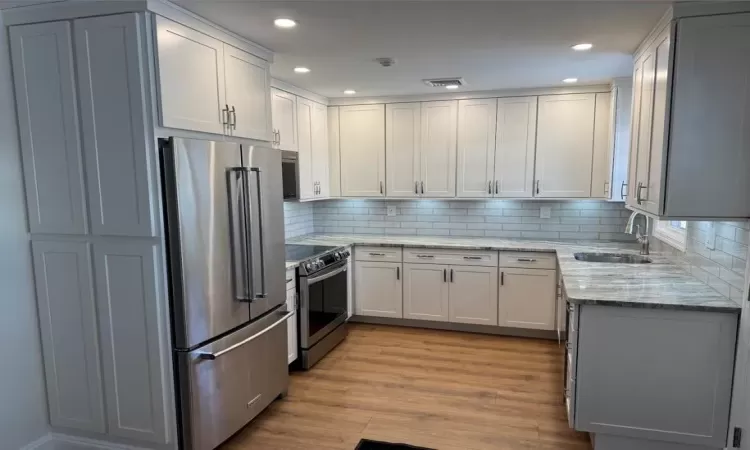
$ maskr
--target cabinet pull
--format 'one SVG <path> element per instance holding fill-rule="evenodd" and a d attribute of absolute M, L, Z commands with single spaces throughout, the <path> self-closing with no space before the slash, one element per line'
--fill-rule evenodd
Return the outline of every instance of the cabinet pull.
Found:
<path fill-rule="evenodd" d="M 540 181 L 538 180 L 536 180 L 536 194 L 540 194 Z"/>
<path fill-rule="evenodd" d="M 488 184 L 488 194 L 492 194 L 492 181 L 489 181 Z"/>
<path fill-rule="evenodd" d="M 624 181 L 623 181 L 621 185 L 620 194 L 623 199 L 627 198 L 627 190 L 624 188 L 629 185 Z"/>
<path fill-rule="evenodd" d="M 418 254 L 417 257 L 418 258 L 434 259 L 434 255 L 426 255 Z"/>
<path fill-rule="evenodd" d="M 451 269 L 450 272 L 450 282 L 453 283 L 454 281 L 454 269 Z"/>
<path fill-rule="evenodd" d="M 636 195 L 636 201 L 638 205 L 641 205 L 643 201 L 643 200 L 641 197 L 641 192 L 644 187 L 645 187 L 642 182 L 639 182 L 637 186 Z"/>
<path fill-rule="evenodd" d="M 501 272 L 500 277 L 500 285 L 503 286 L 504 284 L 504 272 Z"/>
<path fill-rule="evenodd" d="M 387 256 L 383 253 L 370 252 L 369 255 L 372 256 L 384 256 L 382 257 Z"/>
<path fill-rule="evenodd" d="M 229 126 L 236 130 L 236 110 L 234 104 L 231 109 L 231 111 L 229 111 Z"/>
<path fill-rule="evenodd" d="M 419 184 L 416 180 L 415 183 L 415 194 L 419 194 Z"/>
<path fill-rule="evenodd" d="M 419 184 L 421 184 L 421 194 L 424 194 L 424 183 L 423 181 Z"/>
<path fill-rule="evenodd" d="M 397 280 L 400 280 L 400 267 L 397 266 L 396 269 L 396 274 Z"/>
<path fill-rule="evenodd" d="M 495 182 L 495 194 L 499 194 L 499 182 L 497 179 Z"/>
<path fill-rule="evenodd" d="M 610 183 L 609 181 L 605 181 L 604 184 L 604 188 L 605 196 L 609 196 L 610 192 L 609 191 L 609 187 Z"/>
<path fill-rule="evenodd" d="M 447 269 L 444 269 L 444 282 L 447 282 Z"/>
<path fill-rule="evenodd" d="M 226 126 L 228 123 L 229 106 L 225 104 L 225 108 L 223 109 L 222 110 L 222 124 Z"/>
<path fill-rule="evenodd" d="M 463 259 L 466 260 L 480 260 L 483 258 L 480 256 L 464 256 Z"/>
<path fill-rule="evenodd" d="M 384 186 L 382 181 L 380 181 L 380 194 L 382 195 L 384 192 Z"/>
<path fill-rule="evenodd" d="M 537 260 L 533 258 L 517 258 L 517 261 L 520 262 L 536 262 Z"/>

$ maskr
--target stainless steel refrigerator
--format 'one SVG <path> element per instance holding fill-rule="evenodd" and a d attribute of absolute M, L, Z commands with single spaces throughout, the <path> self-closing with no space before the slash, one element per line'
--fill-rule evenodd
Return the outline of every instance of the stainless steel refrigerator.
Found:
<path fill-rule="evenodd" d="M 283 198 L 281 172 L 281 153 L 277 150 L 228 142 L 173 138 L 160 141 L 165 220 L 169 258 L 171 320 L 181 448 L 188 450 L 212 450 L 245 425 L 287 389 L 288 381 L 286 320 L 290 314 L 285 307 Z"/>

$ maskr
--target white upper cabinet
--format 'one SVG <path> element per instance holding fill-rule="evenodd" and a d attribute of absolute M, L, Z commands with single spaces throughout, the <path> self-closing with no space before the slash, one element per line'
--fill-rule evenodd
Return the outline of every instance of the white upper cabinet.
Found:
<path fill-rule="evenodd" d="M 312 178 L 314 185 L 318 187 L 314 189 L 316 197 L 330 197 L 329 153 L 328 130 L 328 119 L 327 106 L 313 102 L 312 119 Z"/>
<path fill-rule="evenodd" d="M 421 147 L 420 170 L 421 174 L 420 187 L 420 193 L 427 197 L 456 197 L 456 165 L 457 101 L 435 101 L 433 102 L 423 102 L 421 106 Z"/>
<path fill-rule="evenodd" d="M 230 45 L 224 44 L 224 65 L 226 97 L 225 103 L 229 105 L 230 110 L 229 121 L 229 131 L 232 136 L 265 141 L 271 141 L 271 115 L 270 78 L 268 62 Z"/>
<path fill-rule="evenodd" d="M 421 104 L 417 103 L 405 103 L 387 104 L 385 110 L 386 116 L 385 121 L 386 143 L 386 179 L 387 183 L 386 194 L 390 197 L 418 197 L 420 193 L 419 186 L 421 174 L 420 170 Z"/>
<path fill-rule="evenodd" d="M 23 165 L 25 189 L 30 231 L 36 233 L 86 234 L 87 227 L 80 143 L 71 31 L 71 24 L 67 22 L 50 22 L 39 24 L 10 27 L 10 38 Z"/>
<path fill-rule="evenodd" d="M 561 95 L 539 96 L 539 103 L 537 132 L 535 196 L 547 198 L 588 198 L 591 194 L 592 164 L 594 141 L 595 94 L 569 94 Z"/>
<path fill-rule="evenodd" d="M 297 124 L 298 148 L 299 181 L 300 189 L 300 199 L 310 199 L 314 197 L 316 192 L 312 175 L 313 156 L 312 151 L 313 103 L 311 101 L 300 97 L 296 99 L 297 114 L 296 112 Z"/>
<path fill-rule="evenodd" d="M 497 121 L 494 166 L 494 181 L 493 192 L 495 197 L 532 197 L 533 191 L 534 164 L 536 141 L 537 115 L 537 97 L 498 98 L 497 111 Z"/>
<path fill-rule="evenodd" d="M 160 99 L 159 106 L 162 127 L 175 128 L 217 134 L 227 133 L 226 125 L 228 120 L 225 90 L 224 44 L 219 40 L 157 15 L 155 16 L 157 49 L 158 79 Z"/>
<path fill-rule="evenodd" d="M 609 198 L 612 194 L 612 171 L 614 144 L 614 103 L 612 99 L 614 93 L 597 93 L 595 104 L 594 135 L 594 144 L 592 170 L 591 193 L 591 198 Z"/>
<path fill-rule="evenodd" d="M 498 267 L 462 266 L 455 265 L 450 268 L 449 283 L 449 309 L 451 322 L 490 325 L 497 325 L 498 315 Z"/>
<path fill-rule="evenodd" d="M 150 171 L 156 164 L 152 140 L 147 132 L 143 106 L 145 94 L 142 51 L 144 35 L 143 17 L 135 13 L 79 19 L 74 22 L 84 150 L 91 224 L 91 233 L 101 235 L 134 236 L 156 236 L 153 214 L 151 178 Z"/>
<path fill-rule="evenodd" d="M 342 106 L 339 110 L 340 135 L 341 177 L 341 189 L 343 197 L 381 197 L 385 195 L 385 108 L 383 104 L 372 105 Z"/>
<path fill-rule="evenodd" d="M 276 148 L 289 151 L 298 151 L 297 111 L 296 96 L 292 94 L 276 89 L 271 89 L 272 106 L 273 140 Z"/>
<path fill-rule="evenodd" d="M 631 123 L 632 79 L 630 78 L 623 79 L 619 78 L 614 80 L 613 100 L 615 103 L 614 107 L 615 113 L 613 124 L 613 133 L 614 137 L 613 150 L 613 164 L 611 190 L 610 200 L 614 201 L 625 201 L 627 197 L 628 179 L 628 170 L 630 150 Z"/>
<path fill-rule="evenodd" d="M 329 156 L 329 195 L 332 197 L 341 197 L 340 156 L 340 145 L 339 130 L 339 106 L 327 107 L 328 113 L 328 128 Z"/>
<path fill-rule="evenodd" d="M 457 197 L 478 198 L 485 198 L 493 196 L 495 186 L 494 181 L 496 127 L 497 99 L 477 99 L 475 100 L 459 100 L 458 105 L 457 166 Z"/>

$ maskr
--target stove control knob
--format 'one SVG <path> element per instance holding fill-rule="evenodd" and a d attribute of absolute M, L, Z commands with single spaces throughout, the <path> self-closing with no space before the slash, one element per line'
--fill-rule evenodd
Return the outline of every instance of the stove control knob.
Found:
<path fill-rule="evenodd" d="M 340 252 L 342 253 L 342 257 L 345 258 L 349 257 L 350 256 L 350 252 L 347 250 L 342 251 L 344 252 Z"/>
<path fill-rule="evenodd" d="M 338 261 L 342 259 L 342 253 L 340 252 L 335 252 L 333 256 L 335 261 Z"/>
<path fill-rule="evenodd" d="M 323 262 L 319 259 L 314 262 L 314 267 L 316 270 L 319 269 L 323 268 L 324 265 Z"/>
<path fill-rule="evenodd" d="M 310 269 L 311 271 L 313 267 L 312 263 L 307 263 L 305 266 L 305 268 L 309 271 Z"/>

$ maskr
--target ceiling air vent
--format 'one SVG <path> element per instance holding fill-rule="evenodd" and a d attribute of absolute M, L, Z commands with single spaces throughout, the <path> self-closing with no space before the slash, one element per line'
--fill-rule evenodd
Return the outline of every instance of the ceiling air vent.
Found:
<path fill-rule="evenodd" d="M 463 78 L 442 78 L 438 79 L 426 79 L 422 81 L 429 86 L 435 87 L 458 86 L 463 86 L 466 84 Z"/>

